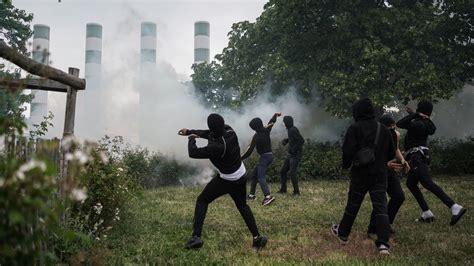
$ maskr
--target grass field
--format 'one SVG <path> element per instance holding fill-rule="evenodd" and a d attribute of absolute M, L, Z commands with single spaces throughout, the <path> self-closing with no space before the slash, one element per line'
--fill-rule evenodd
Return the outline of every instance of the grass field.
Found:
<path fill-rule="evenodd" d="M 339 221 L 345 205 L 348 186 L 348 180 L 303 182 L 301 186 L 302 196 L 296 198 L 291 195 L 274 194 L 277 198 L 275 202 L 265 207 L 261 206 L 262 193 L 258 190 L 257 201 L 248 202 L 254 213 L 261 232 L 269 238 L 268 247 L 257 253 L 251 249 L 251 236 L 228 195 L 220 198 L 210 205 L 204 227 L 203 235 L 204 245 L 202 249 L 189 251 L 183 248 L 185 241 L 190 238 L 195 200 L 202 188 L 169 187 L 145 192 L 127 206 L 129 213 L 122 224 L 104 242 L 97 252 L 101 254 L 97 259 L 104 264 L 142 263 L 165 264 L 244 264 L 248 265 L 287 264 L 317 264 L 321 263 L 338 264 L 411 264 L 474 265 L 474 229 L 473 225 L 474 176 L 465 177 L 445 177 L 436 179 L 449 195 L 469 209 L 457 226 L 449 226 L 450 212 L 444 205 L 429 192 L 424 191 L 428 201 L 437 219 L 433 224 L 419 224 L 413 221 L 419 216 L 420 211 L 413 197 L 403 185 L 407 198 L 398 215 L 395 227 L 397 232 L 391 240 L 392 255 L 386 258 L 377 254 L 374 243 L 365 236 L 371 207 L 367 196 L 356 221 L 347 246 L 341 246 L 329 231 L 330 223 Z M 271 184 L 272 191 L 277 191 L 277 184 Z"/>

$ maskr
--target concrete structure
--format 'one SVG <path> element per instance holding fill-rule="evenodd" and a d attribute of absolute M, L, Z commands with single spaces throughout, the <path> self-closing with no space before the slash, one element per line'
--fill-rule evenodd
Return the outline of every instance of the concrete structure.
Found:
<path fill-rule="evenodd" d="M 194 25 L 194 63 L 210 62 L 210 26 L 209 22 L 205 21 L 197 21 Z"/>
<path fill-rule="evenodd" d="M 34 60 L 43 64 L 49 65 L 49 50 L 50 30 L 49 26 L 39 24 L 35 24 L 33 28 L 33 46 L 32 57 Z M 34 130 L 33 125 L 38 124 L 43 121 L 43 117 L 47 116 L 48 110 L 48 92 L 44 91 L 32 90 L 31 93 L 35 96 L 31 103 L 31 110 L 29 119 L 28 124 L 30 130 Z"/>
<path fill-rule="evenodd" d="M 140 54 L 140 58 L 139 101 L 138 113 L 139 143 L 144 146 L 148 146 L 153 143 L 156 132 L 152 133 L 147 131 L 149 127 L 148 123 L 153 120 L 153 111 L 156 107 L 157 90 L 158 90 L 156 82 L 157 78 L 156 60 L 157 56 L 156 51 L 157 39 L 156 41 L 157 33 L 157 28 L 155 23 L 151 22 L 143 22 L 141 25 Z"/>
<path fill-rule="evenodd" d="M 86 23 L 86 39 L 84 76 L 86 80 L 86 90 L 78 92 L 78 98 L 77 103 L 78 107 L 77 118 L 77 128 L 76 132 L 79 137 L 90 139 L 97 139 L 102 137 L 105 133 L 104 128 L 105 128 L 104 107 L 104 96 L 101 90 L 102 68 L 102 25 L 95 23 Z"/>

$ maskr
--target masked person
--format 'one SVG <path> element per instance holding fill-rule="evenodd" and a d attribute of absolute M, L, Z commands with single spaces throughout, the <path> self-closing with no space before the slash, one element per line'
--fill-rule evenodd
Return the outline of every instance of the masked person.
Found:
<path fill-rule="evenodd" d="M 293 195 L 300 195 L 300 192 L 298 182 L 297 169 L 302 157 L 302 148 L 304 143 L 304 139 L 299 132 L 299 130 L 294 126 L 294 122 L 292 116 L 284 116 L 283 121 L 288 132 L 288 137 L 282 141 L 283 146 L 288 144 L 288 155 L 283 164 L 281 171 L 281 185 L 280 189 L 278 193 L 287 193 L 287 176 L 290 176 L 292 182 L 293 188 Z"/>
<path fill-rule="evenodd" d="M 366 193 L 369 192 L 372 203 L 375 218 L 377 239 L 375 243 L 380 254 L 390 254 L 389 247 L 389 221 L 387 211 L 386 191 L 387 185 L 387 162 L 394 158 L 395 154 L 395 150 L 391 135 L 389 131 L 386 127 L 375 121 L 374 108 L 370 99 L 366 98 L 355 103 L 352 109 L 355 122 L 348 129 L 345 136 L 342 151 L 342 167 L 346 169 L 352 166 L 351 171 L 351 178 L 347 204 L 342 218 L 339 224 L 334 224 L 331 228 L 331 233 L 338 238 L 341 243 L 346 244 L 354 222 Z"/>
<path fill-rule="evenodd" d="M 194 249 L 201 248 L 203 244 L 201 234 L 203 225 L 209 204 L 216 199 L 226 194 L 230 195 L 253 237 L 253 247 L 258 250 L 264 247 L 267 242 L 267 238 L 259 233 L 254 216 L 250 208 L 246 202 L 246 180 L 245 176 L 246 170 L 244 165 L 241 159 L 238 139 L 236 134 L 232 128 L 224 123 L 223 117 L 215 113 L 209 115 L 207 119 L 209 130 L 191 130 L 184 128 L 177 133 L 181 135 L 189 136 L 188 149 L 189 157 L 197 159 L 209 159 L 213 165 L 217 168 L 218 173 L 205 187 L 197 199 L 195 209 L 192 238 L 185 245 L 185 249 Z M 197 147 L 195 138 L 203 138 L 208 140 L 207 146 L 203 147 Z"/>
<path fill-rule="evenodd" d="M 421 217 L 416 221 L 423 222 L 432 222 L 435 218 L 418 186 L 418 182 L 440 199 L 447 207 L 451 209 L 452 215 L 450 225 L 455 225 L 467 210 L 452 200 L 432 179 L 430 174 L 429 167 L 430 160 L 428 144 L 428 136 L 435 134 L 436 127 L 430 118 L 433 108 L 432 102 L 423 100 L 418 103 L 416 112 L 412 112 L 410 108 L 406 108 L 409 114 L 396 123 L 397 127 L 407 130 L 404 144 L 406 152 L 406 158 L 411 167 L 406 183 L 406 185 L 417 201 L 422 210 Z"/>
<path fill-rule="evenodd" d="M 395 128 L 395 121 L 390 115 L 385 114 L 378 121 L 389 129 L 393 142 L 395 145 L 395 158 L 387 163 L 388 171 L 387 182 L 387 193 L 391 199 L 388 203 L 388 215 L 390 227 L 390 233 L 394 234 L 393 225 L 397 213 L 405 199 L 405 195 L 401 186 L 399 177 L 396 172 L 405 171 L 403 172 L 408 172 L 410 168 L 408 164 L 405 160 L 399 148 L 400 133 Z M 376 232 L 376 218 L 375 213 L 373 210 L 368 230 L 368 234 L 369 238 L 376 240 L 377 237 Z"/>
<path fill-rule="evenodd" d="M 256 132 L 252 139 L 251 143 L 242 157 L 243 160 L 250 156 L 255 147 L 260 157 L 257 165 L 252 172 L 252 180 L 249 194 L 247 198 L 250 200 L 256 200 L 256 188 L 257 182 L 260 184 L 264 197 L 262 205 L 266 206 L 273 202 L 276 199 L 271 195 L 269 187 L 265 179 L 266 172 L 273 159 L 271 144 L 270 133 L 273 126 L 276 121 L 277 117 L 281 115 L 281 113 L 275 113 L 268 123 L 266 127 L 263 126 L 263 121 L 259 118 L 253 118 L 248 125 Z"/>

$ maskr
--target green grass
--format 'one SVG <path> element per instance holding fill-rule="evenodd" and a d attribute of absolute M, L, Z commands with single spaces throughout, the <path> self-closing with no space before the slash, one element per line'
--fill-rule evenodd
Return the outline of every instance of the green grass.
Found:
<path fill-rule="evenodd" d="M 229 196 L 220 197 L 210 205 L 204 226 L 203 235 L 204 245 L 202 249 L 189 251 L 182 248 L 191 234 L 193 214 L 195 201 L 202 188 L 169 187 L 145 192 L 127 206 L 129 214 L 102 245 L 100 262 L 106 264 L 143 263 L 164 264 L 244 264 L 250 265 L 285 264 L 398 264 L 415 264 L 472 265 L 474 261 L 474 236 L 472 203 L 474 202 L 474 176 L 437 178 L 438 183 L 457 201 L 470 210 L 456 226 L 449 226 L 450 210 L 429 192 L 424 191 L 428 202 L 436 216 L 436 222 L 429 224 L 418 224 L 414 222 L 420 212 L 415 200 L 404 186 L 407 198 L 399 213 L 395 223 L 396 235 L 391 239 L 392 255 L 388 257 L 382 257 L 377 254 L 373 242 L 367 239 L 365 234 L 371 208 L 368 194 L 359 213 L 347 246 L 341 246 L 330 234 L 329 227 L 332 222 L 338 222 L 341 217 L 346 201 L 348 186 L 348 180 L 303 182 L 301 186 L 302 196 L 297 198 L 287 195 L 275 194 L 277 200 L 269 206 L 263 207 L 260 203 L 262 196 L 261 191 L 257 193 L 258 200 L 249 203 L 255 215 L 260 232 L 269 237 L 267 248 L 257 253 L 251 249 L 251 236 Z M 271 184 L 272 191 L 277 191 L 277 184 Z"/>

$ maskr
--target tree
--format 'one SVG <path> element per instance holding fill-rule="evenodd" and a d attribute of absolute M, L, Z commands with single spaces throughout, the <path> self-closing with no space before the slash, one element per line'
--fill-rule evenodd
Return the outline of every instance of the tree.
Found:
<path fill-rule="evenodd" d="M 254 23 L 244 21 L 234 24 L 229 35 L 229 45 L 216 57 L 219 80 L 230 84 L 241 93 L 241 102 L 253 98 L 265 84 L 270 84 L 271 92 L 277 94 L 283 93 L 288 86 L 296 86 L 302 95 L 317 94 L 328 111 L 338 116 L 349 116 L 350 105 L 360 97 L 370 97 L 378 106 L 395 105 L 417 99 L 448 98 L 464 85 L 467 79 L 473 76 L 473 27 L 472 17 L 474 1 L 402 1 L 398 0 L 384 1 L 319 1 L 301 0 L 295 1 L 271 0 L 264 6 L 264 11 Z"/>
<path fill-rule="evenodd" d="M 0 39 L 4 39 L 11 47 L 20 52 L 26 54 L 27 52 L 26 44 L 28 39 L 31 37 L 32 33 L 29 23 L 33 20 L 33 14 L 29 13 L 29 15 L 25 10 L 21 10 L 14 7 L 11 0 L 2 0 L 0 3 Z"/>

